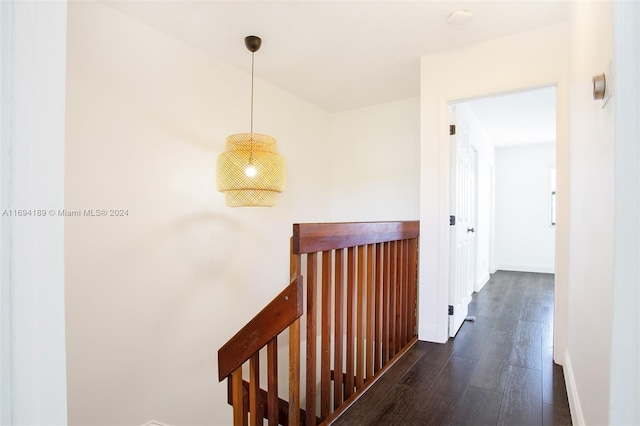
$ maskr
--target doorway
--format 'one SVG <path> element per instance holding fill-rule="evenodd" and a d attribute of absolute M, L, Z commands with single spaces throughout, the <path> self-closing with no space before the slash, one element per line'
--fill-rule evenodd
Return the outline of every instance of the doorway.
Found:
<path fill-rule="evenodd" d="M 503 95 L 490 96 L 452 104 L 450 118 L 456 132 L 476 153 L 476 177 L 473 181 L 474 190 L 467 190 L 467 203 L 474 203 L 474 213 L 472 222 L 452 218 L 458 211 L 460 181 L 466 181 L 466 172 L 454 147 L 450 154 L 450 189 L 451 211 L 449 277 L 449 335 L 454 336 L 466 316 L 472 293 L 480 291 L 495 270 L 543 273 L 555 273 L 555 248 L 556 88 L 548 87 Z M 473 262 L 467 262 L 467 257 L 457 253 L 467 240 L 465 235 L 473 234 Z M 451 136 L 453 144 L 457 136 Z M 466 281 L 459 283 L 462 276 Z"/>

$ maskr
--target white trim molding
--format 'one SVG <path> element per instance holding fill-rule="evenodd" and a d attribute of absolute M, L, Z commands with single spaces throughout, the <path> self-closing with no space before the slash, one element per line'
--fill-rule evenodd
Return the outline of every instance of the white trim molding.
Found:
<path fill-rule="evenodd" d="M 418 331 L 418 339 L 423 341 L 443 343 L 446 343 L 446 340 L 443 342 L 441 338 L 438 335 L 438 330 L 436 326 L 428 324 L 419 324 Z"/>
<path fill-rule="evenodd" d="M 505 271 L 524 272 L 540 273 L 544 273 L 555 274 L 555 267 L 547 265 L 535 265 L 513 264 L 501 264 L 497 266 L 497 270 Z"/>
<path fill-rule="evenodd" d="M 568 350 L 565 353 L 563 369 L 568 398 L 572 421 L 572 424 L 578 426 L 586 425 L 580 402 L 570 357 Z"/>

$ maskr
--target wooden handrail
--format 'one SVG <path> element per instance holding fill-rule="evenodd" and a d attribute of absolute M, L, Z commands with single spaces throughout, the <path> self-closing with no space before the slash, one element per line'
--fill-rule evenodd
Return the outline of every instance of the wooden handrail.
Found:
<path fill-rule="evenodd" d="M 419 221 L 402 222 L 322 223 L 296 224 L 292 227 L 290 272 L 293 282 L 219 350 L 219 379 L 229 378 L 229 399 L 233 407 L 234 425 L 262 425 L 267 418 L 270 426 L 330 424 L 369 388 L 417 339 L 417 297 Z M 288 402 L 278 396 L 278 337 L 287 327 L 289 339 Z M 266 347 L 268 390 L 260 388 L 260 351 Z M 243 380 L 243 366 L 247 361 L 249 365 L 249 382 Z M 300 375 L 301 352 L 306 360 L 304 376 Z M 304 305 L 306 330 L 300 330 Z M 301 400 L 306 400 L 306 406 L 301 408 Z M 305 348 L 301 351 L 301 342 L 305 342 Z"/>
<path fill-rule="evenodd" d="M 386 242 L 409 239 L 418 237 L 420 230 L 419 221 L 408 221 L 404 222 L 367 222 L 335 223 L 317 223 L 293 224 L 293 254 L 303 254 Z"/>
<path fill-rule="evenodd" d="M 284 290 L 221 348 L 218 353 L 218 360 L 219 380 L 222 381 L 249 359 L 257 352 L 301 316 L 303 312 L 303 300 L 302 277 L 298 277 Z"/>
<path fill-rule="evenodd" d="M 400 354 L 405 352 L 416 340 L 417 251 L 420 225 L 418 221 L 402 222 L 318 223 L 293 225 L 292 262 L 297 275 L 301 273 L 299 265 L 306 263 L 305 283 L 306 303 L 306 378 L 303 386 L 306 402 L 306 425 L 315 425 L 318 413 L 323 424 L 336 418 L 376 380 Z M 334 351 L 332 360 L 330 354 L 332 346 Z M 321 405 L 316 406 L 316 397 Z"/>

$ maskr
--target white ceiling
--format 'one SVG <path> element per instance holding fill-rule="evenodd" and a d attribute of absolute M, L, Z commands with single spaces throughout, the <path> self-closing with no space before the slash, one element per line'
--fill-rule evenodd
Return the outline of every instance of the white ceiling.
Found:
<path fill-rule="evenodd" d="M 534 90 L 473 100 L 466 103 L 482 124 L 489 136 L 494 146 L 500 146 L 524 144 L 556 142 L 556 91 L 555 86 Z"/>
<path fill-rule="evenodd" d="M 109 6 L 208 53 L 213 57 L 244 70 L 250 70 L 250 54 L 243 45 L 245 35 L 257 35 L 263 39 L 263 46 L 256 56 L 256 77 L 265 80 L 330 111 L 338 111 L 419 96 L 419 57 L 517 33 L 566 22 L 568 2 L 564 0 L 504 0 L 485 1 L 481 0 L 365 1 L 358 0 L 286 1 L 165 1 L 146 0 L 142 1 L 105 1 Z M 447 19 L 453 11 L 465 9 L 474 14 L 469 22 L 448 23 Z"/>

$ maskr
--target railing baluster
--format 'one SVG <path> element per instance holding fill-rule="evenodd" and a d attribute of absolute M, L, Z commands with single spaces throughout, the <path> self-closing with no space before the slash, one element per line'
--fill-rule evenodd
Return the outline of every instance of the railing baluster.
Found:
<path fill-rule="evenodd" d="M 409 282 L 411 294 L 410 299 L 409 313 L 410 317 L 410 332 L 412 337 L 417 335 L 417 275 L 418 267 L 417 263 L 418 255 L 417 251 L 418 249 L 418 239 L 413 237 L 410 241 L 409 274 Z"/>
<path fill-rule="evenodd" d="M 332 251 L 323 251 L 322 256 L 322 304 L 321 327 L 321 395 L 320 404 L 321 418 L 323 419 L 327 417 L 331 411 L 330 397 L 331 391 L 331 300 L 332 296 L 331 291 L 332 275 L 331 277 L 332 267 Z"/>
<path fill-rule="evenodd" d="M 300 424 L 300 344 L 301 339 L 300 332 L 300 320 L 298 317 L 289 327 L 289 403 L 288 420 L 290 425 L 296 425 Z M 290 271 L 291 279 L 297 278 L 301 272 L 301 254 L 294 254 L 293 243 L 293 236 L 290 240 Z"/>
<path fill-rule="evenodd" d="M 344 306 L 343 302 L 344 294 L 343 288 L 344 274 L 343 264 L 344 260 L 344 249 L 339 249 L 335 251 L 335 323 L 334 346 L 334 409 L 337 409 L 343 401 L 343 312 Z"/>
<path fill-rule="evenodd" d="M 357 344 L 356 381 L 356 389 L 359 389 L 363 385 L 364 381 L 364 328 L 363 324 L 364 320 L 364 308 L 365 274 L 365 246 L 358 246 L 358 260 L 357 291 L 357 318 L 356 322 L 357 332 Z"/>
<path fill-rule="evenodd" d="M 404 292 L 405 291 L 404 286 L 405 282 L 404 277 L 404 246 L 403 241 L 398 241 L 397 245 L 398 249 L 397 274 L 397 288 L 398 290 L 396 302 L 396 333 L 397 337 L 396 344 L 396 353 L 404 344 L 405 335 L 404 337 L 403 316 L 403 303 L 405 295 Z"/>
<path fill-rule="evenodd" d="M 381 322 L 383 317 L 382 314 L 382 294 L 383 289 L 382 274 L 384 262 L 382 256 L 382 244 L 377 242 L 376 247 L 375 284 L 375 326 L 374 333 L 375 335 L 374 340 L 375 344 L 374 365 L 374 374 L 381 368 L 382 350 L 382 326 Z"/>
<path fill-rule="evenodd" d="M 246 412 L 243 399 L 243 390 L 242 367 L 237 368 L 231 375 L 232 387 L 233 420 L 234 426 L 246 426 L 247 424 Z"/>
<path fill-rule="evenodd" d="M 389 305 L 390 303 L 389 328 L 390 340 L 389 345 L 390 357 L 393 357 L 396 353 L 396 343 L 397 339 L 396 328 L 396 310 L 397 288 L 397 242 L 393 241 L 391 244 L 391 269 L 390 273 L 391 277 L 390 286 L 390 298 Z"/>
<path fill-rule="evenodd" d="M 402 338 L 401 317 L 402 286 L 402 242 L 397 240 L 396 245 L 397 251 L 396 274 L 396 314 L 395 318 L 396 334 L 396 341 L 395 352 L 397 353 L 401 345 Z"/>
<path fill-rule="evenodd" d="M 259 394 L 260 386 L 259 351 L 251 357 L 249 364 L 250 365 L 249 388 L 249 399 L 250 419 L 252 426 L 257 426 L 262 424 L 262 414 L 260 408 Z"/>
<path fill-rule="evenodd" d="M 405 296 L 403 302 L 403 324 L 404 330 L 403 334 L 405 337 L 402 347 L 411 339 L 413 335 L 410 331 L 410 318 L 409 314 L 410 310 L 410 295 L 411 295 L 409 274 L 410 272 L 409 266 L 410 254 L 410 249 L 409 240 L 404 240 L 404 264 L 403 268 L 404 274 L 404 278 L 403 278 L 405 290 L 404 292 Z"/>
<path fill-rule="evenodd" d="M 267 371 L 268 389 L 267 400 L 268 422 L 269 426 L 276 426 L 279 424 L 278 413 L 278 368 L 277 341 L 277 335 L 267 344 Z"/>
<path fill-rule="evenodd" d="M 366 316 L 366 362 L 365 379 L 370 379 L 373 375 L 373 356 L 374 348 L 373 344 L 374 326 L 374 270 L 375 266 L 374 257 L 374 245 L 372 244 L 367 247 L 367 293 Z"/>
<path fill-rule="evenodd" d="M 288 419 L 290 425 L 296 425 L 300 424 L 300 319 L 298 318 L 293 322 L 289 328 L 289 406 Z"/>
<path fill-rule="evenodd" d="M 390 340 L 390 275 L 391 244 L 388 242 L 384 242 L 384 263 L 383 280 L 384 278 L 383 287 L 383 347 L 382 352 L 383 360 L 383 364 L 386 364 L 390 358 L 389 354 L 390 354 L 389 346 Z"/>
<path fill-rule="evenodd" d="M 306 426 L 314 426 L 316 423 L 316 346 L 317 332 L 316 322 L 317 314 L 317 253 L 308 253 L 307 260 L 307 340 L 306 373 Z"/>
<path fill-rule="evenodd" d="M 293 236 L 290 240 L 290 281 L 294 280 L 301 275 L 301 254 L 294 254 L 293 249 Z"/>
<path fill-rule="evenodd" d="M 356 255 L 354 247 L 349 247 L 347 253 L 347 312 L 346 349 L 345 388 L 344 399 L 350 398 L 354 390 L 354 348 L 355 326 L 355 298 L 356 276 Z"/>

